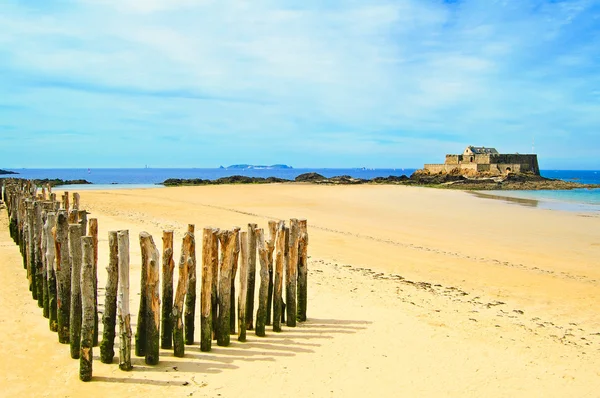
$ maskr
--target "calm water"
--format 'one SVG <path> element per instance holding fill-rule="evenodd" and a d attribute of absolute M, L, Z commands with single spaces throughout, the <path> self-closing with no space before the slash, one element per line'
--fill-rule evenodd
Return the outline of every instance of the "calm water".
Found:
<path fill-rule="evenodd" d="M 329 168 L 323 169 L 205 169 L 143 168 L 137 169 L 12 169 L 20 174 L 14 177 L 31 179 L 56 178 L 66 180 L 85 179 L 95 184 L 91 186 L 78 186 L 77 190 L 88 189 L 112 189 L 142 187 L 155 187 L 168 178 L 179 178 L 184 179 L 199 178 L 212 180 L 235 175 L 242 175 L 252 177 L 276 177 L 292 180 L 299 175 L 308 172 L 316 172 L 327 177 L 343 175 L 349 175 L 356 178 L 371 179 L 377 177 L 411 175 L 416 169 L 365 169 L 355 168 L 335 169 Z M 496 195 L 535 200 L 539 203 L 538 207 L 556 208 L 558 206 L 563 208 L 581 210 L 583 205 L 587 211 L 600 211 L 600 189 L 577 189 L 566 191 L 507 191 L 491 192 Z M 600 171 L 541 170 L 541 174 L 545 177 L 579 182 L 600 184 Z"/>

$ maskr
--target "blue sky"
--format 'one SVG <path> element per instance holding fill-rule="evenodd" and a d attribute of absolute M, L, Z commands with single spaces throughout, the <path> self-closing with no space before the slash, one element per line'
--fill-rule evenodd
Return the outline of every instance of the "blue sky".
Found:
<path fill-rule="evenodd" d="M 543 169 L 600 169 L 600 1 L 583 0 L 395 0 L 345 1 L 111 0 L 3 0 L 0 9 L 0 167 L 214 167 L 237 163 L 265 164 L 284 163 L 297 167 L 421 167 L 423 163 L 443 162 L 444 154 L 461 152 L 466 145 L 494 146 L 501 152 L 531 153 L 533 140 Z"/>

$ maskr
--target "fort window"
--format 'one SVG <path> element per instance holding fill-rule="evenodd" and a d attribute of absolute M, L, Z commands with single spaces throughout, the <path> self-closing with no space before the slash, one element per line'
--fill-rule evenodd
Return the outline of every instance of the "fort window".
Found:
<path fill-rule="evenodd" d="M 474 158 L 472 155 L 470 158 L 470 159 L 471 164 L 474 160 Z"/>

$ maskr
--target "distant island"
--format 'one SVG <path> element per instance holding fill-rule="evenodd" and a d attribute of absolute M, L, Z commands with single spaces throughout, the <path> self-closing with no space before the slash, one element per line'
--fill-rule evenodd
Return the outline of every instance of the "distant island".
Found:
<path fill-rule="evenodd" d="M 293 169 L 293 167 L 286 165 L 282 164 L 268 165 L 257 165 L 241 164 L 237 164 L 235 165 L 231 165 L 225 168 L 226 169 L 266 169 L 268 170 L 273 169 Z M 223 168 L 222 166 L 219 168 Z"/>
<path fill-rule="evenodd" d="M 0 169 L 0 175 L 12 175 L 19 174 L 19 173 L 7 170 Z"/>

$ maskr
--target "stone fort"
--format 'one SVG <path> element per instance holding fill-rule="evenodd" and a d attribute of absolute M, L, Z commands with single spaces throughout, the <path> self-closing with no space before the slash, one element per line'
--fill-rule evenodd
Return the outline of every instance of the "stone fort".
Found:
<path fill-rule="evenodd" d="M 476 173 L 484 173 L 492 175 L 499 175 L 511 173 L 531 173 L 539 175 L 539 168 L 536 154 L 501 154 L 494 148 L 467 146 L 463 153 L 459 155 L 455 154 L 446 154 L 445 164 L 425 164 L 423 168 L 431 173 L 449 172 Z"/>

